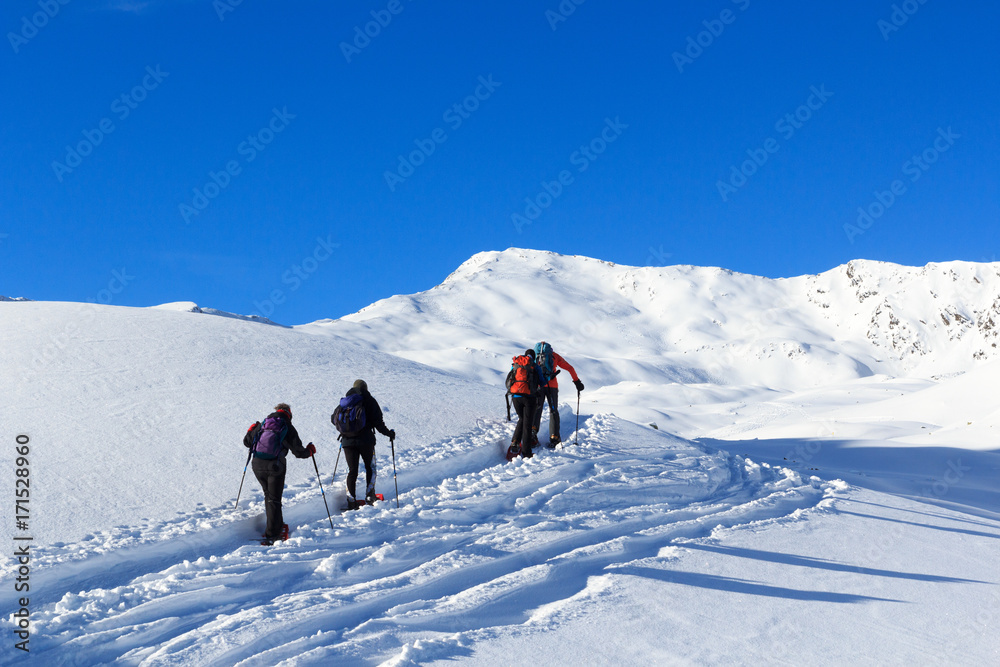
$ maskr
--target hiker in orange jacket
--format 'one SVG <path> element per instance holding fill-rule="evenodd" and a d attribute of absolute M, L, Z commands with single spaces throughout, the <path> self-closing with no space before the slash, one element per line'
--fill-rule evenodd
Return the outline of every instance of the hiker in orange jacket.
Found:
<path fill-rule="evenodd" d="M 578 392 L 583 392 L 584 386 L 573 367 L 546 342 L 542 341 L 534 347 L 536 362 L 544 374 L 540 399 L 535 411 L 533 428 L 533 432 L 537 435 L 545 402 L 547 400 L 549 405 L 550 423 L 550 435 L 548 447 L 552 448 L 561 442 L 560 431 L 560 417 L 558 409 L 558 381 L 557 376 L 561 369 L 568 370 Z"/>

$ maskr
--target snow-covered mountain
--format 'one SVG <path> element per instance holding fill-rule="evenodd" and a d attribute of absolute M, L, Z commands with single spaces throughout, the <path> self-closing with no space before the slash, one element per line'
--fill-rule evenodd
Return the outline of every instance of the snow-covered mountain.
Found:
<path fill-rule="evenodd" d="M 1000 610 L 995 554 L 1000 531 L 999 409 L 991 398 L 1000 368 L 994 345 L 1000 265 L 952 263 L 913 268 L 860 260 L 820 275 L 775 280 L 698 267 L 635 268 L 533 250 L 478 254 L 428 293 L 388 298 L 340 320 L 286 327 L 183 303 L 146 308 L 0 300 L 0 367 L 7 407 L 0 439 L 12 445 L 19 433 L 30 438 L 31 513 L 23 529 L 3 510 L 3 537 L 31 535 L 31 649 L 41 664 L 241 665 L 585 664 L 994 664 L 1000 660 L 994 633 Z M 233 504 L 245 461 L 242 433 L 279 401 L 290 402 L 301 437 L 319 445 L 316 461 L 331 506 L 342 504 L 344 471 L 328 415 L 356 377 L 366 379 L 398 434 L 394 452 L 379 442 L 380 490 L 394 500 L 393 468 L 398 471 L 399 500 L 328 519 L 311 462 L 289 459 L 284 516 L 294 527 L 291 540 L 266 550 L 250 540 L 262 527 L 261 489 L 248 477 L 239 509 Z M 544 337 L 573 363 L 585 381 L 578 433 L 572 387 L 562 393 L 564 446 L 507 464 L 502 455 L 513 429 L 504 416 L 502 380 L 512 354 Z M 19 562 L 8 557 L 0 566 L 0 605 L 14 613 Z M 0 488 L 14 490 L 15 465 L 0 471 Z"/>
<path fill-rule="evenodd" d="M 495 382 L 512 352 L 538 340 L 550 340 L 569 358 L 578 359 L 586 374 L 602 386 L 626 382 L 706 382 L 797 389 L 876 374 L 917 377 L 963 372 L 1000 355 L 997 345 L 1000 316 L 1000 264 L 952 262 L 916 268 L 859 259 L 819 275 L 773 280 L 722 269 L 682 266 L 637 268 L 545 252 L 515 249 L 477 254 L 434 289 L 415 295 L 390 297 L 341 320 L 316 322 L 306 329 L 322 329 L 384 351 Z"/>

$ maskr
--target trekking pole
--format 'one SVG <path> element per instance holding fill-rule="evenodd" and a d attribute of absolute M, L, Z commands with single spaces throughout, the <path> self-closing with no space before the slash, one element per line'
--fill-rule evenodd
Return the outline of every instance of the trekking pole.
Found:
<path fill-rule="evenodd" d="M 338 453 L 332 478 L 331 479 L 331 486 L 334 484 L 337 468 L 339 464 L 339 460 L 342 452 L 342 443 L 339 448 Z"/>
<path fill-rule="evenodd" d="M 581 393 L 578 389 L 578 398 L 577 409 L 576 413 L 577 419 L 575 438 L 574 445 L 578 445 L 579 419 L 580 417 L 580 397 Z"/>
<path fill-rule="evenodd" d="M 250 462 L 253 453 L 253 449 L 250 449 L 244 470 L 243 475 L 239 489 L 234 510 L 238 509 L 238 504 L 242 489 L 245 479 L 246 472 Z"/>
<path fill-rule="evenodd" d="M 505 396 L 505 400 L 507 412 L 507 421 L 510 422 L 511 420 L 511 409 L 510 400 L 509 395 L 510 397 L 509 391 Z"/>
<path fill-rule="evenodd" d="M 398 489 L 398 484 L 396 472 L 395 458 L 394 447 L 394 439 L 390 439 L 390 442 L 392 454 L 393 467 L 396 498 L 397 508 L 399 508 Z"/>
<path fill-rule="evenodd" d="M 334 527 L 332 522 L 332 518 L 322 484 L 320 474 L 318 470 L 318 466 L 315 459 L 315 455 L 314 454 L 309 457 L 313 460 L 314 466 L 315 471 L 316 469 L 317 478 L 328 514 L 328 519 L 332 530 Z M 338 462 L 339 460 L 339 453 L 338 455 Z"/>

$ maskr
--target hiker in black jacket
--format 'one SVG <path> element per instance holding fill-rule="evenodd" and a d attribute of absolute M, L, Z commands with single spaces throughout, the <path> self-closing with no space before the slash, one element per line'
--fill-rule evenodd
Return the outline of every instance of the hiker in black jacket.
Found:
<path fill-rule="evenodd" d="M 375 430 L 394 441 L 396 432 L 387 428 L 384 422 L 382 411 L 377 401 L 369 392 L 365 380 L 357 379 L 347 393 L 347 397 L 361 393 L 363 400 L 366 426 L 355 436 L 342 435 L 341 439 L 345 459 L 349 467 L 346 483 L 347 509 L 354 510 L 359 508 L 355 493 L 359 467 L 359 459 L 364 461 L 366 472 L 366 486 L 365 499 L 368 504 L 375 503 L 375 484 L 377 475 L 375 449 L 376 439 Z M 333 414 L 330 421 L 336 423 Z"/>
<path fill-rule="evenodd" d="M 534 447 L 537 443 L 536 433 L 532 428 L 535 410 L 538 403 L 538 394 L 540 383 L 540 370 L 536 362 L 534 350 L 529 348 L 524 353 L 513 358 L 508 390 L 512 396 L 512 403 L 516 411 L 518 419 L 512 441 L 507 453 L 508 462 L 517 456 L 532 458 Z"/>
<path fill-rule="evenodd" d="M 249 429 L 244 439 L 244 446 L 254 449 L 252 469 L 264 492 L 267 524 L 263 540 L 268 543 L 288 537 L 284 527 L 281 503 L 286 471 L 286 457 L 289 450 L 298 458 L 309 458 L 316 452 L 315 446 L 311 443 L 305 448 L 292 422 L 291 408 L 286 403 L 279 403 L 265 420 L 264 424 L 258 423 Z M 270 440 L 265 427 L 273 425 L 285 431 L 283 439 L 274 438 L 273 446 L 266 445 Z"/>

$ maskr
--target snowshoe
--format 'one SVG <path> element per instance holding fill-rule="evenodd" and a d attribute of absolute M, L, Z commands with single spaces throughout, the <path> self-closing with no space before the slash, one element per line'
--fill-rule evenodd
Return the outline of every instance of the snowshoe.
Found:
<path fill-rule="evenodd" d="M 521 455 L 521 450 L 519 444 L 513 442 L 509 447 L 506 454 L 506 459 L 508 462 L 513 460 L 516 457 Z"/>
<path fill-rule="evenodd" d="M 360 503 L 358 501 L 349 499 L 346 506 L 343 509 L 343 511 L 351 511 L 359 509 Z"/>
<path fill-rule="evenodd" d="M 371 505 L 378 501 L 384 501 L 384 497 L 383 494 L 371 494 L 364 500 L 358 501 L 358 506 Z"/>
<path fill-rule="evenodd" d="M 266 536 L 267 535 L 262 536 L 260 543 L 263 546 L 270 546 L 279 541 L 286 541 L 289 539 L 290 531 L 288 524 L 283 524 L 281 532 L 278 537 L 273 539 Z"/>

